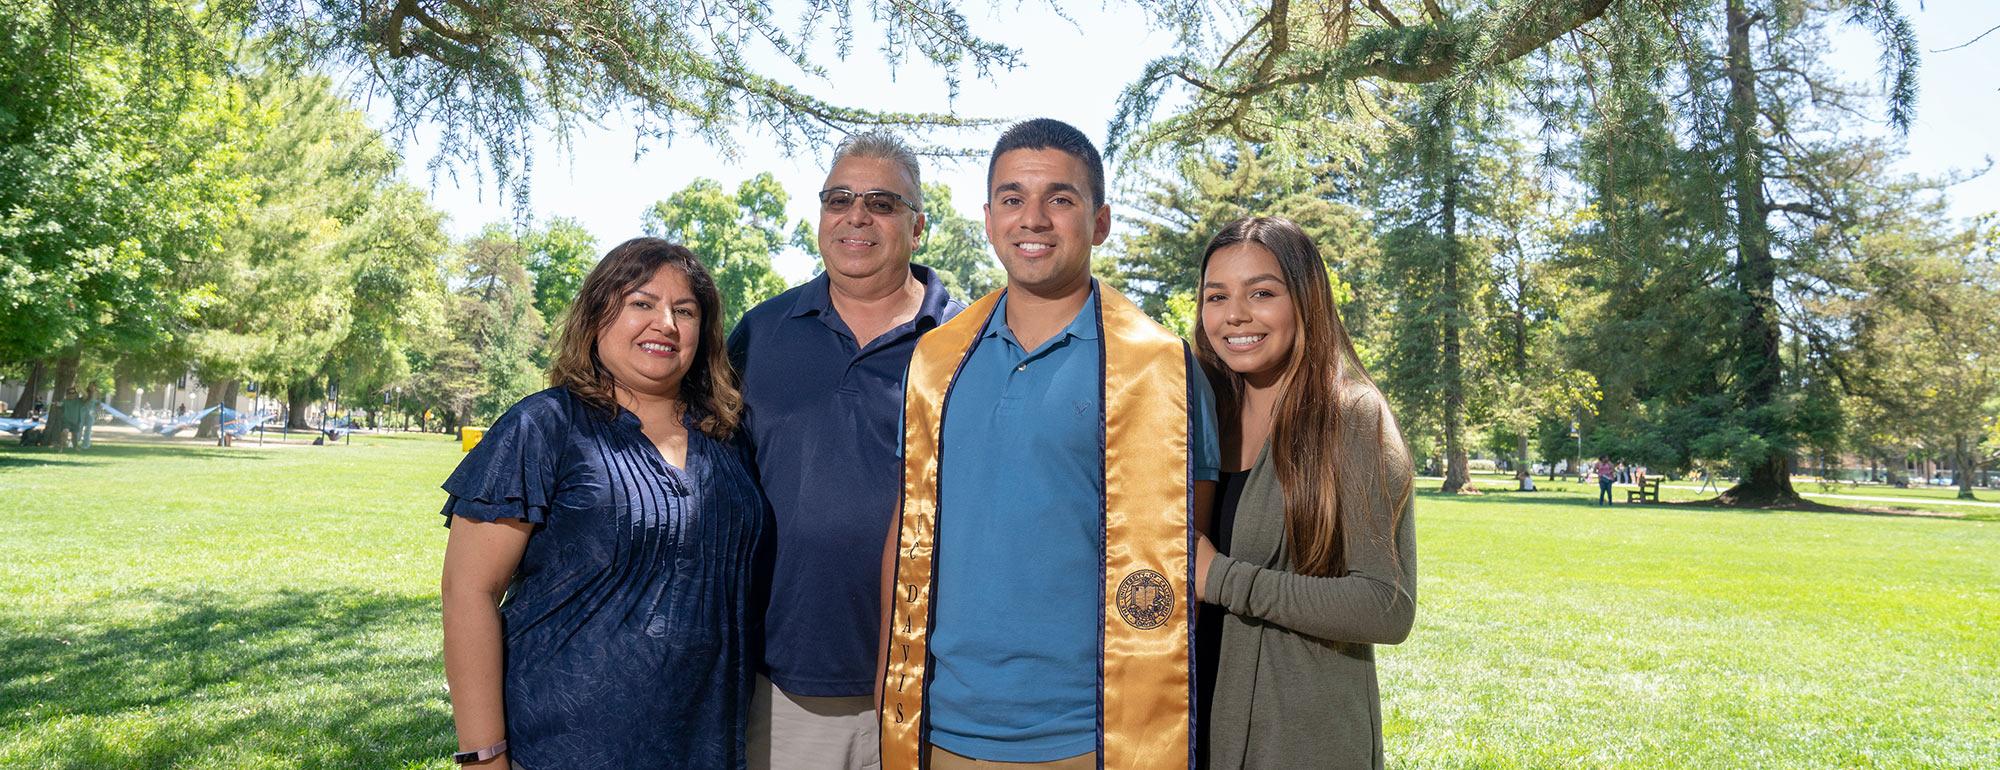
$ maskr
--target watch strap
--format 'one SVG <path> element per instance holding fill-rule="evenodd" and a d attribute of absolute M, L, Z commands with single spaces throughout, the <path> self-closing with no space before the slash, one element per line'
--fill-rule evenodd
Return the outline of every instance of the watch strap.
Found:
<path fill-rule="evenodd" d="M 460 765 L 489 760 L 507 751 L 507 741 L 503 739 L 498 742 L 489 746 L 471 751 L 464 751 L 455 753 L 451 756 L 453 762 Z"/>

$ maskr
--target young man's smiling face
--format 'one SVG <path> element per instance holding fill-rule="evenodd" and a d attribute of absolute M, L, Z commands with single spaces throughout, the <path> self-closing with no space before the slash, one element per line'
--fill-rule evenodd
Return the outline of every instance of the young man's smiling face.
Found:
<path fill-rule="evenodd" d="M 993 163 L 988 201 L 985 207 L 987 235 L 1008 275 L 1009 289 L 1047 298 L 1063 298 L 1088 287 L 1091 250 L 1109 235 L 1110 207 L 1092 199 L 1089 170 L 1083 160 L 1058 149 L 1009 149 Z"/>

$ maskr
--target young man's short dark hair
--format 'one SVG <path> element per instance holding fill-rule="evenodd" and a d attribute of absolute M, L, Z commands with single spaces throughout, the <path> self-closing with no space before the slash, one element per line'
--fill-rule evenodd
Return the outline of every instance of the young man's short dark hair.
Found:
<path fill-rule="evenodd" d="M 1035 150 L 1050 149 L 1061 151 L 1083 162 L 1089 172 L 1089 181 L 1094 207 L 1106 204 L 1105 175 L 1102 158 L 1092 142 L 1080 131 L 1067 123 L 1049 118 L 1037 118 L 1015 124 L 1002 134 L 990 156 L 987 186 L 990 197 L 997 160 L 1006 152 L 1019 149 Z"/>

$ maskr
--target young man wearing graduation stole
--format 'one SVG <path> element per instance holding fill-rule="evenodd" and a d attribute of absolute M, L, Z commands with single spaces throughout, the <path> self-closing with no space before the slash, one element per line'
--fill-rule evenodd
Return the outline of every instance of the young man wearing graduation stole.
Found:
<path fill-rule="evenodd" d="M 1014 125 L 999 140 L 989 164 L 986 228 L 1009 283 L 920 339 L 905 382 L 902 502 L 884 554 L 884 615 L 881 732 L 884 770 L 1031 767 L 1125 770 L 1189 767 L 1193 762 L 1191 713 L 1192 533 L 1213 492 L 1219 454 L 1212 393 L 1183 341 L 1090 274 L 1090 253 L 1111 227 L 1101 158 L 1086 136 L 1060 121 L 1041 119 Z"/>

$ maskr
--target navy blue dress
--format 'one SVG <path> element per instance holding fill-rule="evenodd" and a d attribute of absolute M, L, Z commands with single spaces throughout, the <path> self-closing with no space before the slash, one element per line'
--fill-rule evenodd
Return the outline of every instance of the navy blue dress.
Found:
<path fill-rule="evenodd" d="M 745 730 L 752 668 L 745 656 L 752 556 L 764 517 L 764 505 L 735 448 L 689 428 L 686 468 L 668 465 L 627 410 L 610 420 L 561 387 L 527 396 L 503 415 L 442 486 L 450 495 L 442 513 L 483 521 L 516 518 L 536 524 L 500 609 L 505 643 L 505 704 L 510 758 L 525 768 L 741 768 L 745 761 Z"/>

